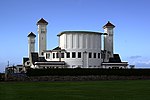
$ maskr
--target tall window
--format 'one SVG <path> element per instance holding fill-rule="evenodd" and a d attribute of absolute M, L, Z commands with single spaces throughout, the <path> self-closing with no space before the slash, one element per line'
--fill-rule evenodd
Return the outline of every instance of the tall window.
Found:
<path fill-rule="evenodd" d="M 48 53 L 46 53 L 46 59 L 50 58 L 50 54 Z"/>
<path fill-rule="evenodd" d="M 72 52 L 72 58 L 76 58 L 76 52 Z"/>
<path fill-rule="evenodd" d="M 78 52 L 78 58 L 81 58 L 81 52 Z"/>
<path fill-rule="evenodd" d="M 66 54 L 66 58 L 70 58 L 70 52 L 67 52 Z"/>
<path fill-rule="evenodd" d="M 53 53 L 53 58 L 55 58 L 55 53 Z"/>
<path fill-rule="evenodd" d="M 96 53 L 94 53 L 94 58 L 96 58 Z"/>
<path fill-rule="evenodd" d="M 61 58 L 64 58 L 64 53 L 61 53 Z"/>
<path fill-rule="evenodd" d="M 89 52 L 89 58 L 92 58 L 92 54 L 93 53 Z"/>
<path fill-rule="evenodd" d="M 100 58 L 100 53 L 98 53 L 98 58 Z"/>
<path fill-rule="evenodd" d="M 56 53 L 56 58 L 59 58 L 59 53 Z"/>

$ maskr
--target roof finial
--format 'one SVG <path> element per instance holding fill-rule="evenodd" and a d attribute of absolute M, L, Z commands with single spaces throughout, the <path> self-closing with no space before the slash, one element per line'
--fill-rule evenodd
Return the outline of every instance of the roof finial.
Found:
<path fill-rule="evenodd" d="M 46 24 L 47 25 L 49 23 L 45 20 L 43 19 L 45 18 L 41 18 L 37 23 L 37 25 L 42 24 Z"/>

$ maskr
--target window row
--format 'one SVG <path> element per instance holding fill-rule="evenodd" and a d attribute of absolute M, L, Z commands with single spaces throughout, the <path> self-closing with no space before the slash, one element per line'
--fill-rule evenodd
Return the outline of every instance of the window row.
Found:
<path fill-rule="evenodd" d="M 88 58 L 100 58 L 100 53 L 96 53 L 88 52 L 90 53 L 85 52 L 81 53 L 82 52 L 67 52 L 66 54 L 66 58 L 80 58 L 84 55 L 87 56 L 88 54 Z M 52 58 L 65 58 L 65 53 L 52 53 Z M 50 56 L 50 53 L 46 53 L 46 59 L 50 58 L 51 54 Z M 71 56 L 71 54 L 72 54 L 72 55 Z"/>

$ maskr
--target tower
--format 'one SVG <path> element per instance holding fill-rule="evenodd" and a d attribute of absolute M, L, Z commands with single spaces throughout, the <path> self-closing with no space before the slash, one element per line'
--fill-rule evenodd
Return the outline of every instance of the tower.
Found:
<path fill-rule="evenodd" d="M 103 61 L 107 62 L 110 60 L 108 59 L 113 57 L 113 36 L 114 32 L 113 34 L 113 28 L 115 27 L 111 22 L 110 24 L 109 20 L 107 24 L 103 26 L 104 32 L 105 33 L 106 33 L 104 36 L 104 50 L 106 51 L 105 54 L 105 60 Z"/>
<path fill-rule="evenodd" d="M 46 50 L 47 44 L 47 37 L 46 39 L 47 32 L 47 28 L 48 22 L 46 21 L 42 18 L 37 22 L 38 30 L 38 50 L 39 56 L 43 56 L 43 51 Z"/>
<path fill-rule="evenodd" d="M 35 51 L 35 39 L 36 35 L 32 32 L 30 32 L 28 36 L 28 55 L 30 59 L 31 57 L 31 53 Z"/>

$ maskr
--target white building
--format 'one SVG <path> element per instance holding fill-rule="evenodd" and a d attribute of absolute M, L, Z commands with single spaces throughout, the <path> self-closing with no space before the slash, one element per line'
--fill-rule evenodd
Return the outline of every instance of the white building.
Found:
<path fill-rule="evenodd" d="M 35 52 L 35 39 L 36 35 L 35 34 L 31 32 L 28 36 L 29 54 L 29 58 L 24 58 L 23 65 L 24 66 L 30 68 L 79 68 L 77 67 L 84 68 L 127 68 L 128 65 L 127 62 L 121 62 L 120 58 L 118 54 L 114 54 L 113 49 L 113 38 L 114 32 L 113 30 L 115 26 L 109 22 L 105 25 L 103 26 L 104 30 L 104 33 L 100 32 L 80 31 L 66 31 L 62 32 L 57 35 L 59 39 L 59 46 L 51 50 L 47 50 L 46 46 L 47 44 L 47 38 L 46 36 L 47 32 L 47 28 L 48 22 L 46 21 L 42 18 L 37 22 L 38 30 L 38 53 Z M 104 39 L 104 50 L 101 49 L 102 45 L 102 36 Z"/>

